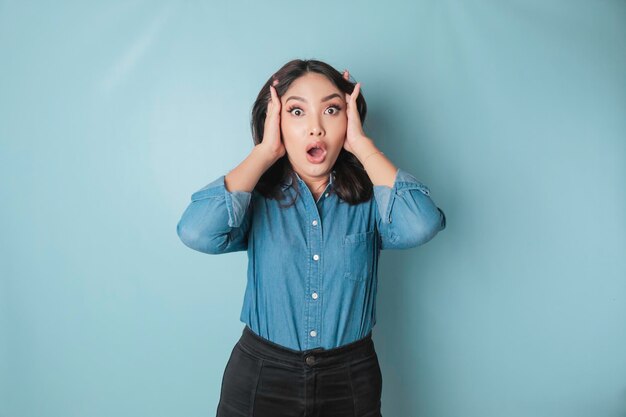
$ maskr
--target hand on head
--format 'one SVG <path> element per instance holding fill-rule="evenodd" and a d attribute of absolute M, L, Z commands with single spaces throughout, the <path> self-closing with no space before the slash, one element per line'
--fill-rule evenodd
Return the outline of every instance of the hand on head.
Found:
<path fill-rule="evenodd" d="M 263 139 L 260 145 L 267 149 L 272 157 L 277 160 L 283 156 L 287 152 L 281 137 L 280 119 L 281 103 L 274 86 L 279 82 L 275 79 L 270 87 L 270 99 L 268 102 L 267 111 L 264 126 L 264 130 Z"/>
<path fill-rule="evenodd" d="M 347 125 L 346 138 L 344 143 L 344 147 L 348 152 L 355 153 L 355 146 L 358 146 L 363 140 L 365 136 L 362 126 L 359 112 L 358 112 L 356 100 L 360 93 L 360 83 L 356 83 L 355 87 L 352 94 L 345 93 L 345 99 L 347 106 L 346 110 L 348 121 Z M 349 72 L 346 68 L 343 73 L 344 79 L 349 81 Z"/>

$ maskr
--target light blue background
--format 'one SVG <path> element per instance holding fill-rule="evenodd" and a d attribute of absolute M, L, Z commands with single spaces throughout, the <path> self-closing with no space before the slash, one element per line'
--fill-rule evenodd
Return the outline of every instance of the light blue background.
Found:
<path fill-rule="evenodd" d="M 176 225 L 193 192 L 237 165 L 252 148 L 248 113 L 261 86 L 275 70 L 292 58 L 317 58 L 350 72 L 362 85 L 369 109 L 364 129 L 396 165 L 410 171 L 431 188 L 431 197 L 447 212 L 448 229 L 416 250 L 382 252 L 374 339 L 383 372 L 383 414 L 387 417 L 624 417 L 626 406 L 626 1 L 487 1 L 436 0 L 373 2 L 114 2 L 24 2 L 0 1 L 0 417 L 214 416 L 224 367 L 243 326 L 239 319 L 245 285 L 246 253 L 211 256 L 190 250 L 177 239 Z"/>

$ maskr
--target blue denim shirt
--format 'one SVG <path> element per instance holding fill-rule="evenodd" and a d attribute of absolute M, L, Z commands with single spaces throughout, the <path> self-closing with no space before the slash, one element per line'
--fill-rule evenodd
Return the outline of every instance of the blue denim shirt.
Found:
<path fill-rule="evenodd" d="M 330 175 L 326 189 L 316 201 L 303 180 L 296 173 L 300 191 L 295 205 L 283 209 L 275 199 L 267 199 L 257 192 L 227 191 L 223 175 L 191 195 L 191 201 L 177 225 L 177 235 L 186 246 L 203 253 L 218 254 L 246 250 L 248 257 L 247 282 L 240 319 L 261 337 L 294 350 L 304 350 L 320 347 L 327 349 L 338 347 L 365 337 L 376 323 L 377 269 L 380 249 L 408 249 L 425 243 L 446 227 L 445 213 L 433 203 L 428 188 L 409 173 L 398 168 L 393 187 L 378 185 L 373 188 L 374 197 L 366 202 L 351 206 L 332 192 L 334 173 Z M 296 192 L 289 179 L 281 185 L 289 197 L 282 205 L 294 198 Z"/>

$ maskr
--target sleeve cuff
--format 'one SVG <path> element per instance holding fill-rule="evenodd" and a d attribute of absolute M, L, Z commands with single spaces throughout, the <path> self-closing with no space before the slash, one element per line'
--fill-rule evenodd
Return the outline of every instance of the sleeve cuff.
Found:
<path fill-rule="evenodd" d="M 224 198 L 228 216 L 228 227 L 239 227 L 244 219 L 247 210 L 251 200 L 252 192 L 242 191 L 228 191 L 224 183 L 225 175 L 223 175 L 192 194 L 191 199 L 193 201 L 209 198 Z"/>
<path fill-rule="evenodd" d="M 430 196 L 430 191 L 428 187 L 421 182 L 414 176 L 408 172 L 400 168 L 397 169 L 393 186 L 391 187 L 384 185 L 375 185 L 373 188 L 374 195 L 382 221 L 386 223 L 391 223 L 391 211 L 396 194 L 399 191 L 413 189 L 417 189 L 427 196 Z"/>

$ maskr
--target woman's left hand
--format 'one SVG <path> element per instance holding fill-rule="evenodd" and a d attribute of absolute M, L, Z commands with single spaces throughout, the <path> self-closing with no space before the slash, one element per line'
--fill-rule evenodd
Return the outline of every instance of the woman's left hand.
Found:
<path fill-rule="evenodd" d="M 354 154 L 357 147 L 363 142 L 368 139 L 363 130 L 359 113 L 357 109 L 357 98 L 360 92 L 360 83 L 357 83 L 351 95 L 346 93 L 345 94 L 345 98 L 347 106 L 346 112 L 348 117 L 346 136 L 343 148 Z M 347 80 L 349 80 L 349 74 L 348 70 L 344 70 L 343 77 Z"/>

